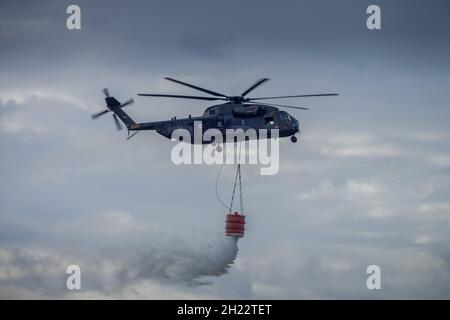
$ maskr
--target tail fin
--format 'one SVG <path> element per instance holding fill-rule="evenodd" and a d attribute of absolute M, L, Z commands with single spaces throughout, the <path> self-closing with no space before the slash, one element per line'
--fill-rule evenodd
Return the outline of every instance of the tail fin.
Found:
<path fill-rule="evenodd" d="M 106 97 L 105 99 L 107 106 L 107 108 L 120 118 L 121 121 L 129 128 L 133 125 L 137 124 L 136 123 L 132 118 L 130 118 L 126 112 L 124 112 L 122 108 L 134 102 L 133 101 L 132 99 L 122 104 L 117 100 L 113 97 Z"/>

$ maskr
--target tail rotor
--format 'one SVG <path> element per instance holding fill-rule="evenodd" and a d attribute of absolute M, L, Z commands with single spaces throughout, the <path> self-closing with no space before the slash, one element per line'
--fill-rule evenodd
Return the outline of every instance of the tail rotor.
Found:
<path fill-rule="evenodd" d="M 105 96 L 106 108 L 103 110 L 97 113 L 92 114 L 91 117 L 94 121 L 95 120 L 104 115 L 108 113 L 113 111 L 113 108 L 120 109 L 125 107 L 134 103 L 134 99 L 130 99 L 123 103 L 121 103 L 113 97 L 110 96 L 109 90 L 106 88 L 102 90 Z M 123 127 L 115 113 L 113 112 L 112 116 L 117 130 L 119 130 L 123 129 Z"/>

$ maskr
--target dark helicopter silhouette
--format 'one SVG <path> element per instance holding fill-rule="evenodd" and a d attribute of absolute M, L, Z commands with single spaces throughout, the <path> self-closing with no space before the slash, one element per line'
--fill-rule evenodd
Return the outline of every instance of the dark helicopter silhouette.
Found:
<path fill-rule="evenodd" d="M 207 108 L 201 116 L 178 119 L 174 116 L 171 120 L 137 123 L 123 111 L 124 107 L 133 103 L 133 98 L 122 104 L 108 93 L 108 89 L 102 89 L 105 95 L 106 109 L 91 116 L 93 120 L 109 112 L 113 112 L 113 118 L 118 130 L 122 129 L 119 119 L 125 124 L 129 132 L 128 140 L 141 130 L 154 130 L 166 138 L 171 139 L 173 131 L 177 129 L 187 129 L 191 135 L 193 144 L 194 124 L 201 122 L 202 133 L 209 129 L 217 129 L 222 133 L 224 142 L 227 129 L 253 129 L 258 133 L 260 129 L 266 129 L 268 139 L 272 129 L 279 129 L 279 137 L 291 137 L 291 141 L 295 143 L 298 138 L 294 135 L 300 132 L 299 121 L 288 113 L 278 108 L 288 108 L 304 110 L 308 110 L 308 108 L 260 102 L 256 100 L 278 99 L 304 97 L 337 96 L 337 93 L 319 94 L 310 94 L 252 98 L 245 97 L 254 89 L 270 79 L 264 78 L 258 81 L 238 96 L 229 96 L 174 79 L 166 77 L 165 79 L 206 93 L 211 96 L 170 95 L 166 94 L 137 94 L 141 96 L 178 98 L 211 101 L 225 101 L 225 103 L 214 105 Z M 130 135 L 130 131 L 135 132 Z M 201 143 L 211 143 L 203 141 Z"/>

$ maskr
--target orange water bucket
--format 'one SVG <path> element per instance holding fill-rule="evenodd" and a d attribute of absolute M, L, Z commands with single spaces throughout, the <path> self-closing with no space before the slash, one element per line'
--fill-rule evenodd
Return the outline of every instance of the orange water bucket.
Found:
<path fill-rule="evenodd" d="M 238 213 L 239 212 L 235 212 L 227 215 L 226 220 L 225 232 L 226 236 L 233 236 L 242 237 L 244 236 L 245 228 L 245 216 Z"/>

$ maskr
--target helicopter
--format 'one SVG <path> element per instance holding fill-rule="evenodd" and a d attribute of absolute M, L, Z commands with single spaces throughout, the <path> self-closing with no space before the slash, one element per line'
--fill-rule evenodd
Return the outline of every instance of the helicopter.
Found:
<path fill-rule="evenodd" d="M 209 129 L 218 129 L 225 139 L 227 129 L 240 129 L 244 130 L 253 129 L 257 132 L 261 129 L 267 129 L 267 138 L 271 138 L 270 131 L 277 128 L 280 138 L 289 136 L 293 143 L 297 142 L 296 133 L 300 134 L 300 128 L 299 121 L 293 116 L 278 108 L 288 108 L 302 110 L 307 110 L 309 108 L 262 102 L 258 100 L 265 100 L 306 97 L 337 96 L 337 93 L 306 94 L 252 98 L 246 97 L 250 92 L 269 80 L 269 78 L 263 78 L 259 80 L 238 96 L 230 96 L 171 78 L 166 76 L 166 80 L 200 91 L 210 96 L 205 96 L 158 94 L 139 93 L 138 96 L 189 99 L 208 101 L 224 101 L 224 103 L 210 106 L 204 111 L 203 115 L 199 116 L 178 119 L 174 116 L 169 120 L 137 123 L 122 109 L 135 101 L 130 99 L 123 103 L 111 96 L 108 89 L 103 89 L 106 105 L 106 109 L 90 116 L 94 120 L 112 111 L 113 118 L 118 130 L 123 128 L 119 118 L 128 129 L 128 140 L 141 131 L 152 130 L 171 140 L 173 131 L 180 129 L 185 129 L 191 134 L 192 140 L 187 142 L 194 144 L 194 125 L 201 123 L 202 134 Z M 211 143 L 215 141 L 203 141 L 200 143 Z M 259 133 L 255 139 L 260 138 Z"/>

